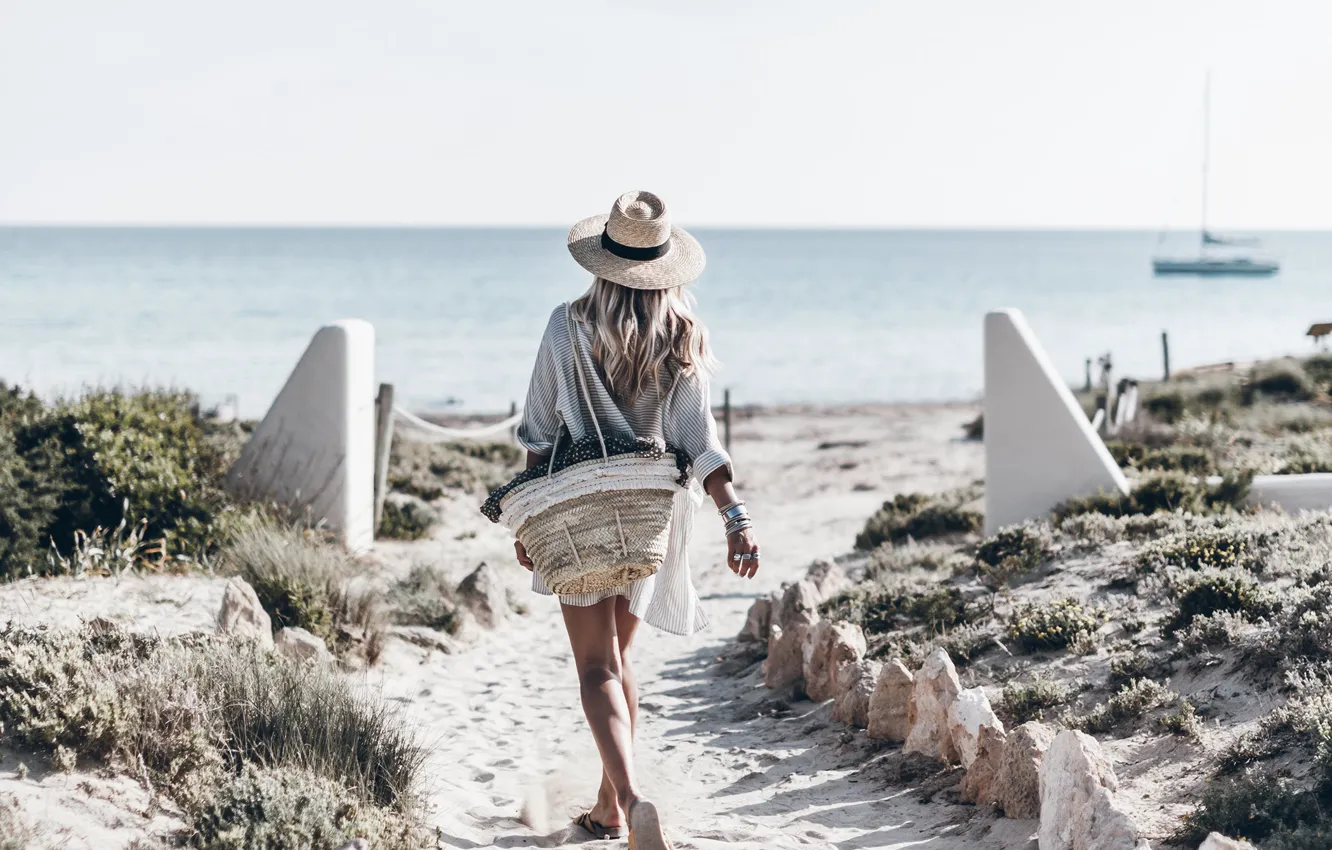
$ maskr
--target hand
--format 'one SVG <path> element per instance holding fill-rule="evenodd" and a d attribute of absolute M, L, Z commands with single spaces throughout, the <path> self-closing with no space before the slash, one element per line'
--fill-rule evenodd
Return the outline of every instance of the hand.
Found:
<path fill-rule="evenodd" d="M 527 554 L 525 548 L 521 542 L 515 541 L 515 547 L 518 563 L 529 571 L 533 571 L 534 564 Z"/>
<path fill-rule="evenodd" d="M 727 563 L 731 570 L 742 577 L 753 578 L 759 567 L 759 547 L 754 536 L 752 527 L 734 532 L 728 536 L 728 546 Z M 736 560 L 736 555 L 753 554 L 753 559 Z"/>

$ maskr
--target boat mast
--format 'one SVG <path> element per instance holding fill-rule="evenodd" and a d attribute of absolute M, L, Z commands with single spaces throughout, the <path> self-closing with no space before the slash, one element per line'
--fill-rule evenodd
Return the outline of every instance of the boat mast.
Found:
<path fill-rule="evenodd" d="M 1210 144 L 1210 68 L 1206 71 L 1204 97 L 1204 145 L 1202 167 L 1201 243 L 1204 247 L 1207 243 L 1208 235 L 1207 219 L 1208 211 L 1208 195 Z"/>

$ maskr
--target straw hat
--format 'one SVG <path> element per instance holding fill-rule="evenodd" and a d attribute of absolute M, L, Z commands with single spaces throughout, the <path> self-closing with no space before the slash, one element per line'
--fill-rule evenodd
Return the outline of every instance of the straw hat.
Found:
<path fill-rule="evenodd" d="M 681 228 L 672 226 L 665 202 L 655 194 L 644 191 L 632 191 L 619 196 L 609 214 L 590 217 L 575 224 L 568 233 L 568 250 L 581 266 L 595 275 L 630 288 L 651 290 L 672 288 L 693 281 L 703 272 L 706 256 L 697 240 Z"/>

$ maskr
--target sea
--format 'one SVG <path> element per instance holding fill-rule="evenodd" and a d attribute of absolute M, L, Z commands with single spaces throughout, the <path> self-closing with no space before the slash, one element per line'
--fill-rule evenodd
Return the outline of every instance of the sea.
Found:
<path fill-rule="evenodd" d="M 373 322 L 377 337 L 377 378 L 395 385 L 397 401 L 418 412 L 498 413 L 523 400 L 537 344 L 553 307 L 584 292 L 591 279 L 566 253 L 564 231 L 553 229 L 0 227 L 0 381 L 30 387 L 47 396 L 69 396 L 91 386 L 171 386 L 196 391 L 205 405 L 234 406 L 244 418 L 262 416 L 316 330 L 330 321 L 355 317 Z M 697 230 L 709 262 L 694 291 L 722 367 L 712 383 L 716 399 L 729 387 L 735 404 L 963 401 L 978 399 L 983 386 L 982 321 L 992 308 L 1019 308 L 1069 383 L 1081 385 L 1087 360 L 1110 352 L 1116 376 L 1156 378 L 1162 373 L 1161 333 L 1167 331 L 1174 368 L 1311 351 L 1310 323 L 1332 320 L 1332 232 L 1256 233 L 1283 268 L 1274 278 L 1153 277 L 1150 259 L 1159 249 L 1186 255 L 1196 249 L 1196 234 L 1119 231 Z"/>

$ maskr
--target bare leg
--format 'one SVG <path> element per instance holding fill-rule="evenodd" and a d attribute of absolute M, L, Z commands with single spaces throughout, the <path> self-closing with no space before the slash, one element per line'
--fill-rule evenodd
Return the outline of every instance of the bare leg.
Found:
<path fill-rule="evenodd" d="M 632 721 L 623 678 L 623 669 L 616 620 L 617 597 L 586 607 L 563 605 L 562 609 L 579 677 L 582 705 L 602 759 L 604 773 L 615 792 L 615 800 L 621 810 L 626 811 L 638 798 L 632 758 Z"/>
<path fill-rule="evenodd" d="M 635 677 L 628 656 L 640 619 L 629 612 L 629 600 L 618 596 L 614 598 L 617 641 L 620 663 L 622 688 L 629 713 L 631 740 L 636 729 L 638 709 L 638 695 Z M 613 783 L 603 768 L 602 778 L 596 804 L 592 810 L 592 819 L 608 827 L 622 826 L 625 821 L 625 813 L 618 804 Z"/>

